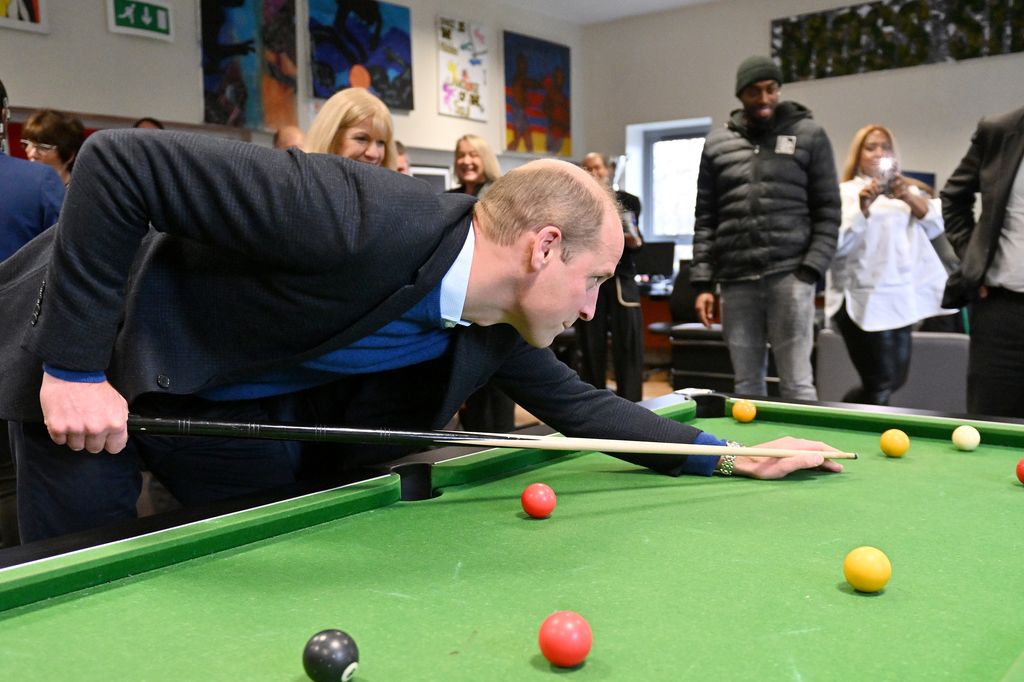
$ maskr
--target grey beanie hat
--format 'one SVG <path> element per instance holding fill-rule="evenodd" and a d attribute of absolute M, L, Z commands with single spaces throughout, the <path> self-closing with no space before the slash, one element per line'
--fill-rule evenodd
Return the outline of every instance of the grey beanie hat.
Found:
<path fill-rule="evenodd" d="M 744 60 L 737 69 L 736 86 L 735 93 L 738 97 L 740 92 L 750 84 L 765 80 L 774 80 L 780 84 L 782 83 L 782 77 L 781 70 L 771 58 L 762 56 L 751 56 Z"/>

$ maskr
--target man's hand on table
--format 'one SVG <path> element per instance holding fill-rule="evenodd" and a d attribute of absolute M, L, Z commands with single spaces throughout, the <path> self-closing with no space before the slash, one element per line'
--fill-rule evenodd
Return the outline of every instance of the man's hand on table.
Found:
<path fill-rule="evenodd" d="M 777 479 L 782 478 L 795 471 L 805 469 L 818 469 L 837 473 L 843 470 L 842 464 L 833 460 L 825 459 L 824 453 L 838 449 L 818 441 L 814 441 L 786 436 L 772 441 L 753 446 L 758 447 L 794 450 L 807 450 L 806 454 L 783 458 L 753 457 L 740 456 L 736 458 L 733 471 L 734 475 L 760 479 Z"/>
<path fill-rule="evenodd" d="M 112 454 L 118 453 L 126 446 L 128 409 L 127 402 L 108 382 L 90 383 L 66 381 L 44 373 L 40 394 L 40 402 L 46 426 L 52 440 L 59 445 L 67 445 L 71 450 L 98 453 L 104 450 Z"/>

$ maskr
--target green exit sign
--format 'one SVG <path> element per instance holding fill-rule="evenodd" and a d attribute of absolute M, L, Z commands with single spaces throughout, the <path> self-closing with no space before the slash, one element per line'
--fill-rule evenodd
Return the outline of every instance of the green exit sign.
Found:
<path fill-rule="evenodd" d="M 108 10 L 108 27 L 111 32 L 128 34 L 169 41 L 173 41 L 173 25 L 171 9 L 168 5 L 152 0 L 145 2 L 134 0 L 107 0 Z"/>

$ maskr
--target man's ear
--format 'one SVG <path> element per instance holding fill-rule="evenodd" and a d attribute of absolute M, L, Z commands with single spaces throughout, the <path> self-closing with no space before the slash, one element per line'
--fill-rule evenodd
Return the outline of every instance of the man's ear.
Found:
<path fill-rule="evenodd" d="M 554 259 L 560 257 L 562 242 L 562 234 L 560 228 L 550 225 L 541 228 L 534 233 L 534 237 L 532 241 L 531 264 L 535 270 L 539 270 Z"/>

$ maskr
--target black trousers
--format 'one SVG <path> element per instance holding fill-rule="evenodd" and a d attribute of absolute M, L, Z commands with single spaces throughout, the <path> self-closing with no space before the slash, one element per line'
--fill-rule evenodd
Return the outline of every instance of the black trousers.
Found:
<path fill-rule="evenodd" d="M 601 284 L 593 320 L 577 323 L 576 328 L 579 336 L 582 355 L 581 378 L 597 388 L 606 388 L 608 337 L 609 330 L 611 334 L 612 359 L 617 395 L 635 402 L 642 400 L 643 370 L 643 325 L 638 286 L 632 278 L 616 276 Z"/>
<path fill-rule="evenodd" d="M 411 446 L 328 445 L 226 438 L 157 436 L 132 433 L 125 450 L 118 454 L 77 452 L 53 443 L 42 423 L 9 422 L 12 448 L 16 459 L 18 519 L 23 543 L 92 528 L 135 517 L 142 479 L 141 470 L 145 467 L 186 507 L 254 493 L 302 480 L 329 484 L 413 451 Z M 148 416 L 179 417 L 228 421 L 320 423 L 375 428 L 433 429 L 436 407 L 450 369 L 449 357 L 437 361 L 377 374 L 344 377 L 333 383 L 294 394 L 251 400 L 209 401 L 193 396 L 146 395 L 131 403 L 132 412 Z"/>
<path fill-rule="evenodd" d="M 460 424 L 463 429 L 469 431 L 495 432 L 502 433 L 510 432 L 515 430 L 515 402 L 502 391 L 493 384 L 488 383 L 468 398 L 460 412 Z"/>
<path fill-rule="evenodd" d="M 19 544 L 19 536 L 17 526 L 16 493 L 16 484 L 15 469 L 10 447 L 6 422 L 0 420 L 0 547 L 11 547 Z"/>
<path fill-rule="evenodd" d="M 971 414 L 1024 418 L 1024 294 L 993 287 L 986 298 L 975 301 L 971 306 L 970 327 L 971 334 L 969 356 L 967 390 L 967 408 Z"/>
<path fill-rule="evenodd" d="M 912 340 L 912 325 L 897 329 L 872 332 L 864 331 L 849 316 L 844 303 L 832 319 L 843 337 L 851 360 L 861 379 L 861 385 L 848 392 L 842 400 L 850 402 L 879 405 L 888 405 L 893 393 L 906 383 L 911 358 Z"/>

